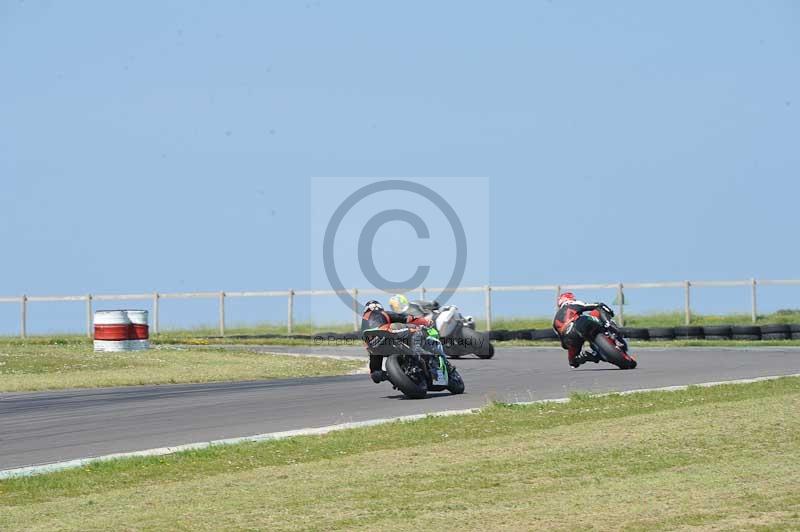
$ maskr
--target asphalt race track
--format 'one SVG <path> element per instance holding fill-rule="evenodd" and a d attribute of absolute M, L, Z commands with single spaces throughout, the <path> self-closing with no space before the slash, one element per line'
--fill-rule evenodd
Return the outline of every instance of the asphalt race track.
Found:
<path fill-rule="evenodd" d="M 563 397 L 574 391 L 616 391 L 800 373 L 800 349 L 784 348 L 732 349 L 648 349 L 638 351 L 639 369 L 624 372 L 606 364 L 587 364 L 576 370 L 569 368 L 563 350 L 519 347 L 498 349 L 494 360 L 463 359 L 454 361 L 466 381 L 465 395 L 435 394 L 425 400 L 405 400 L 387 383 L 374 385 L 365 374 L 323 378 L 187 385 L 136 386 L 123 388 L 0 394 L 0 470 L 115 453 L 394 416 L 482 406 L 490 399 L 517 401 Z M 271 347 L 258 348 L 265 351 L 361 356 L 364 350 L 357 347 Z"/>

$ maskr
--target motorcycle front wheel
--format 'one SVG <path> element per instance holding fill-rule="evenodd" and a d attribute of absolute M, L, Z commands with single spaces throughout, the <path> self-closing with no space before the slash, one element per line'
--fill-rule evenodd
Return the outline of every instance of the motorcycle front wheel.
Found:
<path fill-rule="evenodd" d="M 458 372 L 454 367 L 448 377 L 448 383 L 447 388 L 450 393 L 455 395 L 464 393 L 465 389 L 465 384 L 462 378 Z"/>
<path fill-rule="evenodd" d="M 409 360 L 401 360 L 401 355 L 391 355 L 386 360 L 386 369 L 389 381 L 407 397 L 414 399 L 421 399 L 426 397 L 427 393 L 427 384 L 423 379 L 419 382 L 411 377 L 406 371 L 412 367 L 409 363 L 414 364 Z"/>

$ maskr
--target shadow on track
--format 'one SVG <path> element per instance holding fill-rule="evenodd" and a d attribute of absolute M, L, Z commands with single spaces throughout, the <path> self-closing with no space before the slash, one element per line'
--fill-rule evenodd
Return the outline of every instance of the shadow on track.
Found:
<path fill-rule="evenodd" d="M 398 400 L 402 400 L 417 401 L 430 399 L 440 397 L 444 397 L 454 395 L 449 392 L 444 391 L 440 392 L 428 392 L 425 398 L 419 399 L 411 399 L 402 394 L 384 396 L 384 398 Z M 459 394 L 461 395 L 467 395 L 466 394 Z"/>

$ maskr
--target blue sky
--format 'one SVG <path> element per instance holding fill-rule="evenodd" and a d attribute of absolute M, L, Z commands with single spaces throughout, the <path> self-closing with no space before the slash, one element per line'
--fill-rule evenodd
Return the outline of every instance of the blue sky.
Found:
<path fill-rule="evenodd" d="M 310 287 L 312 275 L 312 177 L 486 177 L 490 193 L 478 200 L 489 212 L 488 282 L 496 284 L 800 277 L 800 255 L 792 237 L 800 225 L 796 214 L 800 160 L 800 8 L 795 2 L 437 2 L 405 2 L 392 5 L 366 2 L 46 2 L 27 0 L 0 3 L 0 237 L 3 243 L 1 295 Z M 235 319 L 283 318 L 284 301 L 251 313 L 244 305 Z M 800 308 L 800 291 L 764 295 L 764 305 Z M 40 323 L 69 327 L 74 310 L 41 310 Z M 746 299 L 723 291 L 697 301 L 710 310 Z M 636 294 L 642 309 L 674 306 L 671 296 Z M 0 304 L 0 331 L 16 329 L 17 308 Z M 526 299 L 508 300 L 509 314 L 525 311 Z M 191 320 L 214 311 L 185 307 Z"/>

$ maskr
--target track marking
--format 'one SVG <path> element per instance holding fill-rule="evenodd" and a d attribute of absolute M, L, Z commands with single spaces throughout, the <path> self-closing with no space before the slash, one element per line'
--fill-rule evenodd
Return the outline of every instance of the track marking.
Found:
<path fill-rule="evenodd" d="M 301 429 L 195 443 L 131 452 L 119 453 L 34 466 L 0 470 L 0 480 L 50 473 L 84 466 L 95 463 L 127 458 L 161 456 L 186 451 L 203 449 L 214 446 L 277 440 L 300 436 L 322 435 L 337 431 L 381 425 L 389 423 L 414 421 L 431 417 L 443 417 L 461 415 L 468 415 L 480 412 L 482 408 L 470 408 L 472 409 L 448 410 L 422 414 L 418 414 L 345 423 L 314 428 Z M 800 373 L 793 374 L 691 384 L 592 394 L 594 396 L 623 395 L 660 391 L 668 392 L 685 390 L 692 386 L 710 387 L 728 384 L 745 384 L 791 377 L 800 377 Z M 515 405 L 525 405 L 569 402 L 570 398 L 557 398 L 505 403 Z"/>

